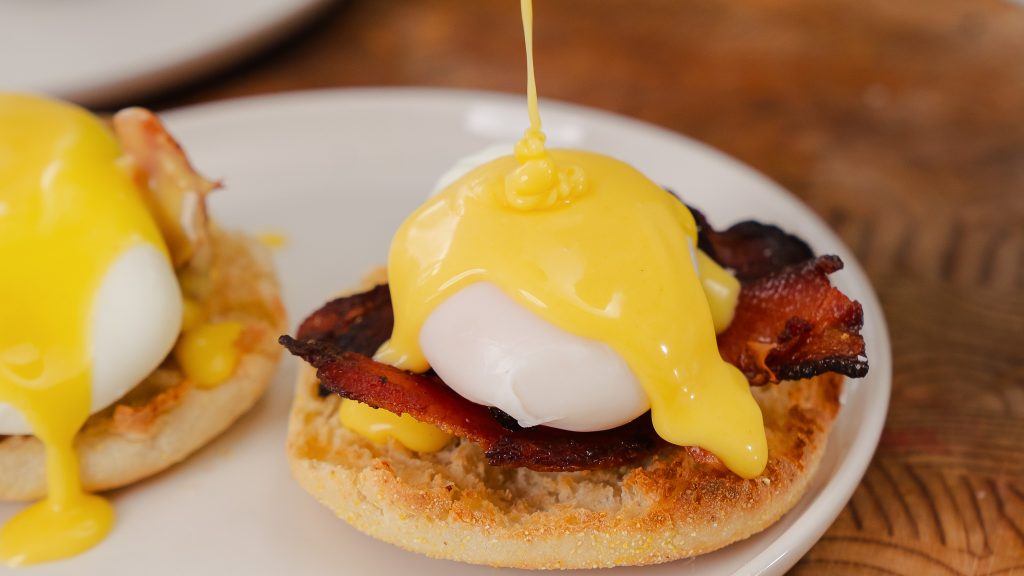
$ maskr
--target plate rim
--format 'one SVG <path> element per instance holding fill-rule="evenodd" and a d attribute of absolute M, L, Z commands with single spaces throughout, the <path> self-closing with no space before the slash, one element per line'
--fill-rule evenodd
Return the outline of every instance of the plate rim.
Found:
<path fill-rule="evenodd" d="M 258 25 L 230 34 L 223 35 L 183 55 L 164 54 L 152 60 L 150 65 L 130 68 L 126 71 L 112 71 L 81 82 L 69 82 L 65 78 L 31 85 L 19 85 L 15 90 L 43 94 L 95 108 L 99 108 L 157 96 L 159 92 L 204 78 L 289 35 L 318 14 L 342 0 L 288 0 L 280 3 L 273 17 L 260 21 Z"/>

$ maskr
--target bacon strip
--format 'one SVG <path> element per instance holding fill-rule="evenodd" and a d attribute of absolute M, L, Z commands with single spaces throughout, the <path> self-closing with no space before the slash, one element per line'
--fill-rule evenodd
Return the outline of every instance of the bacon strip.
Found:
<path fill-rule="evenodd" d="M 387 285 L 379 285 L 368 291 L 331 301 L 304 320 L 297 330 L 297 339 L 304 341 L 329 341 L 338 349 L 353 352 L 371 357 L 376 351 L 391 335 L 394 319 L 390 293 Z"/>
<path fill-rule="evenodd" d="M 723 358 L 739 368 L 753 385 L 806 378 L 827 372 L 836 372 L 851 377 L 863 377 L 868 369 L 864 341 L 859 332 L 863 324 L 863 312 L 860 304 L 849 299 L 829 282 L 827 275 L 842 268 L 842 261 L 836 256 L 825 256 L 791 266 L 743 285 L 733 322 L 718 338 L 719 350 Z"/>
<path fill-rule="evenodd" d="M 144 198 L 166 242 L 176 268 L 182 268 L 206 248 L 208 241 L 208 222 L 205 203 L 205 196 L 221 185 L 217 182 L 209 181 L 193 168 L 181 147 L 167 131 L 157 116 L 149 110 L 135 107 L 118 111 L 113 118 L 113 127 L 124 151 L 128 166 L 134 170 L 134 175 L 144 193 Z"/>
<path fill-rule="evenodd" d="M 649 417 L 644 416 L 627 425 L 611 430 L 587 433 L 566 432 L 542 426 L 516 430 L 505 428 L 487 407 L 470 402 L 450 389 L 432 372 L 421 374 L 410 373 L 375 361 L 359 353 L 344 350 L 325 340 L 300 341 L 282 335 L 280 343 L 316 368 L 322 385 L 341 396 L 400 414 L 406 413 L 421 421 L 429 422 L 448 433 L 480 443 L 490 464 L 501 466 L 523 466 L 542 471 L 564 471 L 613 467 L 632 462 L 653 451 L 662 442 L 653 430 Z"/>
<path fill-rule="evenodd" d="M 747 283 L 792 265 L 804 263 L 814 257 L 813 251 L 803 240 L 782 230 L 775 226 L 753 221 L 739 222 L 722 232 L 715 231 L 708 223 L 702 212 L 688 206 L 698 225 L 698 247 L 721 266 L 731 269 L 741 283 Z"/>
<path fill-rule="evenodd" d="M 390 335 L 394 318 L 388 288 L 384 284 L 367 292 L 331 301 L 304 321 L 295 339 L 282 335 L 280 343 L 315 367 L 323 389 L 374 406 L 429 422 L 450 433 L 481 444 L 491 465 L 520 466 L 543 471 L 564 471 L 612 467 L 627 464 L 647 455 L 663 444 L 646 415 L 615 430 L 589 433 L 568 432 L 540 426 L 526 429 L 503 425 L 500 415 L 453 392 L 435 373 L 413 374 L 374 361 L 369 357 Z M 714 232 L 697 212 L 702 240 L 721 264 L 743 272 L 744 281 L 734 320 L 718 341 L 723 358 L 741 369 L 753 385 L 807 377 L 832 370 L 857 378 L 867 372 L 863 338 L 858 334 L 863 321 L 861 306 L 830 285 L 827 275 L 843 267 L 839 257 L 806 258 L 806 244 L 778 229 L 754 223 L 738 225 L 722 233 Z M 745 261 L 759 257 L 772 263 L 751 264 Z"/>

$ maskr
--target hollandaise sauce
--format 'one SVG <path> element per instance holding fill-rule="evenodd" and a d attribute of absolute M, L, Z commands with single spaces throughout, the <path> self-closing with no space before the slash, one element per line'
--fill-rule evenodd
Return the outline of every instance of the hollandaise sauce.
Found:
<path fill-rule="evenodd" d="M 0 251 L 3 261 L 0 271 L 0 401 L 16 407 L 46 449 L 47 498 L 23 510 L 0 529 L 0 558 L 11 567 L 64 558 L 84 551 L 101 541 L 112 527 L 115 516 L 107 500 L 83 492 L 73 440 L 90 413 L 93 344 L 90 339 L 94 298 L 108 269 L 122 252 L 144 241 L 166 253 L 163 241 L 128 175 L 116 165 L 121 152 L 113 135 L 98 119 L 76 107 L 29 96 L 0 94 Z"/>
<path fill-rule="evenodd" d="M 727 326 L 735 300 L 735 280 L 696 249 L 696 222 L 683 204 L 636 170 L 619 160 L 589 152 L 546 148 L 539 115 L 533 70 L 531 1 L 521 1 L 527 51 L 529 126 L 514 153 L 475 169 L 421 206 L 400 226 L 390 249 L 388 268 L 395 318 L 393 337 L 377 352 L 376 359 L 410 371 L 429 369 L 418 342 L 424 322 L 438 304 L 473 282 L 491 282 L 527 309 L 565 331 L 608 344 L 626 361 L 649 397 L 655 430 L 669 443 L 706 448 L 738 475 L 748 478 L 761 474 L 766 464 L 767 448 L 762 416 L 742 373 L 721 359 L 716 342 L 716 323 Z M 715 295 L 716 287 L 732 286 L 732 296 Z M 709 299 L 726 309 L 713 314 Z"/>
<path fill-rule="evenodd" d="M 429 453 L 442 449 L 452 440 L 452 436 L 430 424 L 418 421 L 408 414 L 395 414 L 383 409 L 378 409 L 354 400 L 342 399 L 338 413 L 341 424 L 373 442 L 383 443 L 390 439 L 394 439 L 410 450 Z"/>

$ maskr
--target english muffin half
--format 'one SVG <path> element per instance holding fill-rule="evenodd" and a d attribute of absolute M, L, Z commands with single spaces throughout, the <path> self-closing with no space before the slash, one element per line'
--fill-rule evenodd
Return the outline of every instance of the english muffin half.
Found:
<path fill-rule="evenodd" d="M 799 501 L 818 467 L 839 408 L 844 376 L 834 373 L 751 389 L 763 413 L 770 458 L 762 475 L 747 480 L 735 475 L 709 454 L 666 444 L 641 461 L 611 469 L 567 472 L 548 472 L 491 466 L 477 443 L 457 438 L 438 453 L 415 453 L 394 440 L 376 444 L 342 425 L 338 413 L 341 397 L 322 393 L 314 368 L 304 363 L 299 368 L 289 426 L 287 449 L 292 473 L 302 487 L 342 519 L 368 535 L 427 556 L 493 566 L 539 569 L 566 569 L 655 564 L 707 553 L 755 534 L 773 524 Z M 372 272 L 360 287 L 365 290 L 386 280 L 384 269 Z"/>
<path fill-rule="evenodd" d="M 589 568 L 660 563 L 710 552 L 754 534 L 773 524 L 801 498 L 817 468 L 838 409 L 843 376 L 832 374 L 752 390 L 763 412 L 770 458 L 764 474 L 746 481 L 714 461 L 700 462 L 679 446 L 666 446 L 639 464 L 610 469 L 573 472 L 538 472 L 524 468 L 499 468 L 488 464 L 480 447 L 459 438 L 437 453 L 423 454 L 410 451 L 397 442 L 373 443 L 341 425 L 337 413 L 340 399 L 334 395 L 320 397 L 314 369 L 301 366 L 289 425 L 288 452 L 293 474 L 302 487 L 341 518 L 368 535 L 427 556 L 495 566 L 550 569 Z"/>

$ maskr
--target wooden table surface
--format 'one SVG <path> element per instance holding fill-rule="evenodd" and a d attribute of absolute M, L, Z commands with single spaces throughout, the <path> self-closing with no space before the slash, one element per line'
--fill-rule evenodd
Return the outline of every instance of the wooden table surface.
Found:
<path fill-rule="evenodd" d="M 831 224 L 864 264 L 882 300 L 892 333 L 895 362 L 894 389 L 886 429 L 869 472 L 836 523 L 794 570 L 795 574 L 1024 574 L 1024 182 L 1024 9 L 1004 0 L 537 0 L 537 76 L 542 97 L 562 99 L 637 117 L 702 140 L 750 164 L 794 192 Z M 311 28 L 229 70 L 148 102 L 158 108 L 278 91 L 337 86 L 426 85 L 522 92 L 524 63 L 516 0 L 351 0 L 325 12 Z"/>

